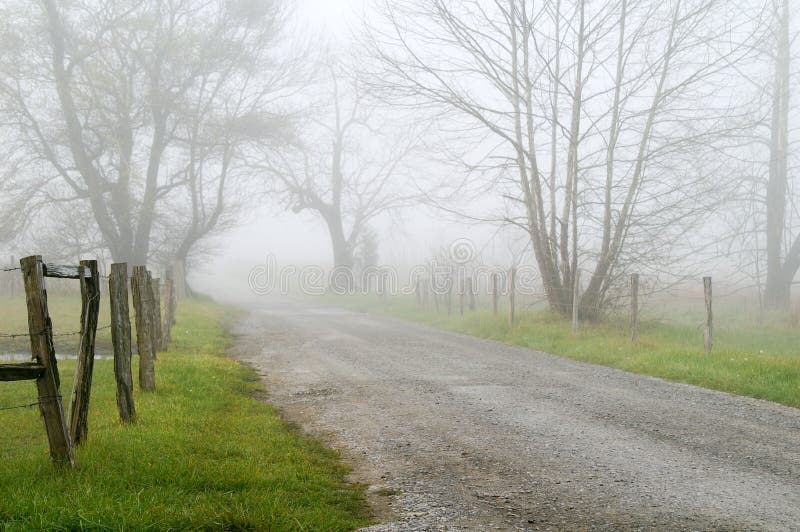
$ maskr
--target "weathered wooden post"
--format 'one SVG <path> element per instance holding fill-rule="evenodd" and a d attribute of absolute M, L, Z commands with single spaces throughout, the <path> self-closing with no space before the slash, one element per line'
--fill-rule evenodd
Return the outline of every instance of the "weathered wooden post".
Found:
<path fill-rule="evenodd" d="M 706 310 L 706 322 L 704 334 L 704 340 L 705 352 L 710 353 L 713 347 L 713 323 L 712 300 L 712 277 L 703 277 L 704 289 L 704 295 Z"/>
<path fill-rule="evenodd" d="M 186 286 L 185 269 L 183 261 L 177 260 L 173 262 L 173 287 L 175 294 L 176 302 L 186 298 Z"/>
<path fill-rule="evenodd" d="M 631 276 L 631 315 L 630 319 L 631 335 L 631 341 L 635 343 L 638 341 L 638 327 L 639 315 L 638 317 L 639 309 L 638 301 L 639 283 L 639 274 L 634 272 Z"/>
<path fill-rule="evenodd" d="M 127 275 L 127 263 L 122 263 L 111 264 L 111 271 L 109 279 L 109 295 L 111 306 L 111 333 L 114 352 L 114 367 L 116 386 L 116 400 L 121 421 L 127 423 L 135 421 L 135 410 L 133 394 L 133 385 L 131 365 L 131 326 L 129 313 Z"/>
<path fill-rule="evenodd" d="M 465 279 L 459 279 L 459 311 L 461 316 L 465 315 L 464 314 L 465 306 Z"/>
<path fill-rule="evenodd" d="M 141 390 L 151 390 L 155 389 L 154 353 L 152 351 L 152 345 L 151 320 L 149 314 L 151 307 L 151 294 L 147 272 L 145 266 L 134 266 L 131 278 L 131 288 L 135 312 L 135 320 L 137 332 L 137 347 L 140 359 L 139 366 L 139 381 Z"/>
<path fill-rule="evenodd" d="M 421 281 L 422 303 L 423 308 L 427 310 L 429 306 L 429 292 L 430 284 L 429 279 L 425 279 Z"/>
<path fill-rule="evenodd" d="M 497 272 L 493 272 L 491 277 L 492 289 L 492 307 L 493 315 L 497 316 L 499 307 L 499 275 Z"/>
<path fill-rule="evenodd" d="M 578 334 L 579 320 L 580 292 L 580 269 L 576 269 L 574 279 L 573 287 L 572 310 L 572 333 L 574 337 Z"/>
<path fill-rule="evenodd" d="M 76 373 L 76 383 L 71 405 L 70 433 L 73 445 L 78 446 L 88 438 L 88 418 L 94 362 L 96 333 L 100 306 L 100 281 L 99 272 L 96 260 L 85 260 L 80 262 L 81 269 L 79 282 L 82 302 L 81 319 L 81 331 Z"/>
<path fill-rule="evenodd" d="M 150 270 L 147 270 L 147 284 L 145 287 L 145 300 L 147 304 L 146 308 L 147 312 L 147 331 L 150 335 L 150 344 L 152 347 L 150 351 L 153 355 L 153 360 L 158 360 L 158 344 L 161 342 L 157 335 L 158 329 L 156 326 L 156 297 L 155 290 L 153 290 L 153 276 L 150 272 Z"/>
<path fill-rule="evenodd" d="M 156 351 L 161 350 L 161 346 L 163 342 L 162 315 L 161 299 L 160 288 L 161 282 L 159 278 L 153 278 L 151 284 L 154 300 L 154 327 L 155 347 Z"/>
<path fill-rule="evenodd" d="M 452 294 L 454 281 L 451 276 L 448 280 L 448 283 L 446 297 L 446 302 L 447 314 L 449 318 L 452 314 Z"/>
<path fill-rule="evenodd" d="M 516 274 L 516 268 L 512 267 L 509 274 L 509 314 L 508 312 L 509 327 L 513 327 L 515 320 L 515 296 Z"/>
<path fill-rule="evenodd" d="M 415 281 L 415 290 L 416 302 L 417 306 L 421 306 L 422 304 L 421 293 L 421 282 L 419 278 L 418 277 Z"/>
<path fill-rule="evenodd" d="M 9 294 L 12 298 L 16 296 L 16 286 L 17 284 L 16 277 L 13 273 L 9 277 Z M 16 266 L 16 262 L 14 257 L 12 254 L 10 266 L 12 267 Z"/>
<path fill-rule="evenodd" d="M 38 394 L 39 408 L 43 418 L 48 438 L 51 459 L 56 463 L 74 466 L 74 456 L 68 429 L 64 413 L 58 372 L 52 333 L 52 326 L 48 311 L 41 256 L 30 256 L 20 260 L 20 265 L 22 270 L 27 303 L 29 331 L 30 335 L 32 355 L 43 370 L 36 382 Z"/>
<path fill-rule="evenodd" d="M 171 341 L 171 332 L 174 321 L 175 299 L 173 283 L 170 272 L 168 270 L 164 285 L 164 311 L 162 327 L 161 342 L 160 348 L 163 352 L 167 350 Z"/>
<path fill-rule="evenodd" d="M 440 312 L 440 287 L 436 276 L 433 276 L 431 282 L 432 299 L 433 299 L 435 309 L 435 313 L 438 315 Z"/>
<path fill-rule="evenodd" d="M 473 284 L 473 278 L 469 276 L 466 280 L 466 288 L 468 300 L 468 309 L 471 311 L 475 311 L 476 307 L 475 294 L 475 290 Z"/>

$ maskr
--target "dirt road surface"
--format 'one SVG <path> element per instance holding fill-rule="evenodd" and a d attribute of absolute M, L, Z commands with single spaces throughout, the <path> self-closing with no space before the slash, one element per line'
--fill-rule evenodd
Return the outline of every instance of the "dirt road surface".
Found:
<path fill-rule="evenodd" d="M 286 418 L 340 450 L 354 468 L 354 479 L 370 484 L 369 496 L 382 523 L 371 530 L 528 530 L 551 529 L 782 530 L 800 528 L 800 410 L 572 361 L 532 350 L 517 348 L 378 316 L 297 304 L 263 302 L 236 326 L 237 345 L 232 354 L 257 368 L 268 388 L 268 400 L 280 407 Z"/>

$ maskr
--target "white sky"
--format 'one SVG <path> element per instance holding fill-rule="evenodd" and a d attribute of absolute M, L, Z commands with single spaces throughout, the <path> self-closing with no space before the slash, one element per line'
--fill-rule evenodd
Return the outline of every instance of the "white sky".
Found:
<path fill-rule="evenodd" d="M 302 26 L 307 25 L 311 32 L 325 38 L 345 41 L 349 39 L 349 33 L 348 28 L 358 23 L 361 13 L 366 6 L 367 0 L 296 0 L 297 7 L 296 16 L 297 23 Z"/>

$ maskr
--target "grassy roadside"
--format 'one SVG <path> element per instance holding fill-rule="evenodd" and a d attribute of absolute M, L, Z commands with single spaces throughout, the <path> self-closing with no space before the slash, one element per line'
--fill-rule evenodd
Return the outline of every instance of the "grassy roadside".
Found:
<path fill-rule="evenodd" d="M 350 530 L 370 523 L 362 489 L 345 482 L 346 470 L 335 453 L 293 431 L 282 422 L 272 408 L 252 398 L 261 387 L 253 370 L 222 355 L 229 342 L 220 324 L 229 310 L 209 302 L 182 301 L 170 352 L 158 355 L 156 393 L 135 393 L 138 424 L 122 427 L 116 415 L 112 361 L 96 361 L 88 442 L 76 452 L 77 470 L 56 470 L 50 464 L 43 426 L 35 408 L 0 411 L 0 527 L 6 530 L 39 529 L 66 530 L 89 529 L 169 529 Z M 0 407 L 36 401 L 32 382 L 0 383 Z M 74 371 L 74 362 L 61 361 L 62 391 L 67 396 Z"/>
<path fill-rule="evenodd" d="M 460 316 L 456 313 L 452 316 L 419 309 L 412 298 L 392 298 L 385 302 L 372 297 L 357 295 L 331 298 L 326 297 L 325 301 L 359 311 L 381 313 L 457 332 L 548 352 L 587 362 L 703 387 L 800 407 L 800 330 L 783 326 L 760 328 L 740 323 L 734 328 L 717 330 L 714 352 L 706 356 L 702 346 L 702 332 L 692 326 L 648 321 L 641 323 L 638 345 L 631 344 L 627 323 L 621 320 L 598 323 L 582 323 L 578 337 L 571 335 L 571 324 L 544 311 L 525 311 L 518 313 L 517 323 L 510 329 L 505 315 L 493 316 L 489 310 L 480 310 Z"/>

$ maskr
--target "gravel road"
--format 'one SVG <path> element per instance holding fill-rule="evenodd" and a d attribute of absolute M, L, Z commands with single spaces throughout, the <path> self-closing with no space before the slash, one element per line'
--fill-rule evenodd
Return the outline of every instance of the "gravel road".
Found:
<path fill-rule="evenodd" d="M 263 302 L 236 326 L 237 343 L 232 355 L 256 367 L 268 387 L 267 399 L 281 409 L 285 417 L 341 451 L 354 468 L 353 479 L 370 484 L 369 497 L 382 524 L 369 530 L 528 530 L 551 529 L 784 530 L 800 528 L 800 410 L 586 364 L 527 349 L 513 347 L 383 317 L 321 307 Z"/>

